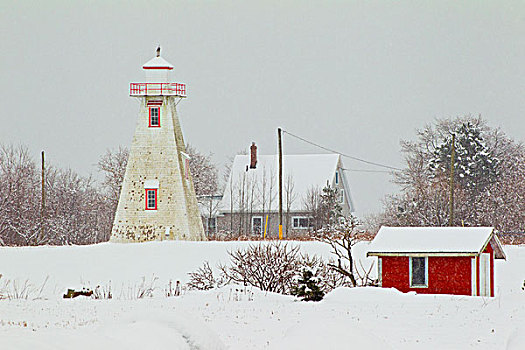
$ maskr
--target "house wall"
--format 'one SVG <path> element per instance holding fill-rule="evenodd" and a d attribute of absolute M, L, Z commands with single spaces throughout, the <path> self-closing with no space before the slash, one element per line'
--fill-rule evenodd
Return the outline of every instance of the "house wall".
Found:
<path fill-rule="evenodd" d="M 228 213 L 217 217 L 217 231 L 233 232 L 235 234 L 246 234 L 250 235 L 254 234 L 251 228 L 252 217 L 257 216 L 263 217 L 263 225 L 262 230 L 264 233 L 264 226 L 266 218 L 266 213 L 248 213 L 242 214 L 236 213 L 230 214 Z M 304 236 L 310 233 L 310 229 L 293 229 L 293 217 L 307 217 L 308 215 L 303 212 L 292 212 L 289 214 L 283 213 L 283 234 L 285 238 L 290 238 L 300 236 Z M 279 217 L 278 213 L 268 213 L 268 224 L 266 237 L 271 238 L 277 238 L 279 229 Z M 288 233 L 286 233 L 287 216 L 289 219 Z M 233 231 L 232 228 L 232 220 L 233 222 Z"/>
<path fill-rule="evenodd" d="M 417 288 L 410 287 L 409 275 L 409 257 L 402 257 L 382 256 L 382 287 L 387 288 L 395 288 L 402 292 L 414 291 L 421 294 L 444 294 L 471 295 L 471 257 L 428 257 L 428 288 L 417 287 Z"/>

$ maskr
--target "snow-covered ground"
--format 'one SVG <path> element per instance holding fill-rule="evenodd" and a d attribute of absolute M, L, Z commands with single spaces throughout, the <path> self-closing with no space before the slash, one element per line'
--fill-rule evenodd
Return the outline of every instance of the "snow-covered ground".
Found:
<path fill-rule="evenodd" d="M 505 247 L 508 261 L 496 261 L 497 298 L 488 298 L 460 296 L 403 294 L 393 290 L 370 288 L 338 289 L 329 294 L 319 303 L 300 302 L 289 296 L 261 292 L 253 288 L 230 286 L 207 292 L 190 291 L 179 297 L 163 297 L 169 280 L 187 281 L 187 272 L 193 271 L 207 260 L 212 266 L 228 260 L 227 251 L 251 243 L 247 242 L 157 242 L 141 244 L 101 244 L 92 246 L 70 247 L 0 248 L 0 288 L 9 279 L 11 292 L 15 282 L 20 290 L 27 281 L 31 288 L 28 300 L 0 300 L 0 349 L 281 349 L 343 349 L 350 348 L 391 349 L 525 349 L 525 291 L 521 290 L 525 274 L 525 247 Z M 107 285 L 111 284 L 114 296 L 113 300 L 96 300 L 79 297 L 71 301 L 60 298 L 68 287 Z M 143 279 L 148 285 L 155 279 L 155 294 L 153 298 L 138 299 L 134 297 Z M 311 254 L 329 255 L 328 247 L 318 242 L 301 242 L 302 250 Z M 356 245 L 355 255 L 366 265 L 374 260 L 364 258 L 368 243 Z"/>

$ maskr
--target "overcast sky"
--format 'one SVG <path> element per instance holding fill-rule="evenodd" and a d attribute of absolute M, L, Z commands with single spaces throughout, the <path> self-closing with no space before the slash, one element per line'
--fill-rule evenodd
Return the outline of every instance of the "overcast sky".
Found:
<path fill-rule="evenodd" d="M 0 84 L 1 112 L 0 142 L 27 144 L 36 160 L 43 148 L 52 164 L 69 167 L 83 174 L 96 174 L 96 162 L 106 149 L 132 143 L 139 103 L 129 96 L 129 82 L 144 81 L 141 65 L 152 57 L 158 42 L 162 47 L 162 56 L 174 65 L 175 79 L 188 84 L 188 98 L 180 103 L 179 113 L 186 141 L 205 153 L 211 152 L 219 165 L 255 140 L 262 154 L 274 154 L 276 150 L 276 131 L 279 127 L 344 153 L 397 167 L 403 166 L 399 140 L 415 138 L 415 130 L 438 118 L 477 113 L 518 140 L 525 141 L 525 1 L 252 1 L 104 1 L 17 1 L 1 0 L 0 5 Z M 347 172 L 358 215 L 380 211 L 384 195 L 397 191 L 388 174 Z M 284 153 L 313 153 L 322 151 L 285 136 Z M 352 169 L 377 169 L 345 158 L 345 167 Z"/>

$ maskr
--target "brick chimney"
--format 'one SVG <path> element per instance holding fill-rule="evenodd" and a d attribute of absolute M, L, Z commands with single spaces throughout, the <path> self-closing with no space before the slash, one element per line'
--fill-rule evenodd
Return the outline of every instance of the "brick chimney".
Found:
<path fill-rule="evenodd" d="M 255 142 L 252 142 L 252 144 L 250 147 L 250 152 L 251 156 L 250 161 L 250 169 L 254 169 L 256 168 L 257 160 L 257 147 L 255 144 Z"/>

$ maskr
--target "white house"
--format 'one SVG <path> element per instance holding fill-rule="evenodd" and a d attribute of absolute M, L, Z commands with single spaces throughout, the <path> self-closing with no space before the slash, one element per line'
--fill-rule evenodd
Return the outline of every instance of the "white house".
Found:
<path fill-rule="evenodd" d="M 251 155 L 237 155 L 234 159 L 228 181 L 221 201 L 218 207 L 217 228 L 221 230 L 253 234 L 270 235 L 275 236 L 278 231 L 279 188 L 278 169 L 278 155 L 265 155 L 257 156 Z M 350 188 L 344 170 L 340 154 L 302 154 L 300 155 L 283 155 L 283 229 L 290 235 L 298 235 L 306 233 L 314 226 L 312 215 L 312 193 L 319 193 L 328 185 L 336 189 L 339 203 L 345 216 L 354 211 Z"/>

